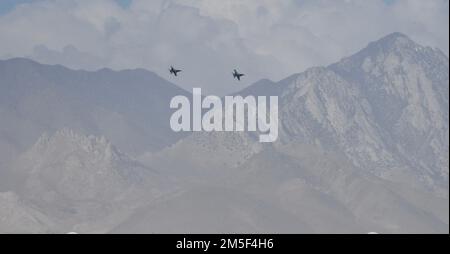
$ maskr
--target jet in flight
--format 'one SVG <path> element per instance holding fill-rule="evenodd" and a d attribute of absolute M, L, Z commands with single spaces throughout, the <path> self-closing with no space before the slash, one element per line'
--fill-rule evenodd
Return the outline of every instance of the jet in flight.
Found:
<path fill-rule="evenodd" d="M 239 80 L 240 81 L 242 76 L 246 75 L 244 74 L 238 73 L 237 70 L 234 70 L 233 75 L 233 77 Z"/>
<path fill-rule="evenodd" d="M 177 76 L 178 72 L 181 72 L 183 70 L 179 70 L 175 69 L 172 65 L 169 71 L 169 72 L 175 76 Z"/>

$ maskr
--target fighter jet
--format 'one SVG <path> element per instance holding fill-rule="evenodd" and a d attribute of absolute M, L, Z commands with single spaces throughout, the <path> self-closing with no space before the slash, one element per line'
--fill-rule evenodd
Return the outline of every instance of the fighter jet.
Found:
<path fill-rule="evenodd" d="M 169 71 L 169 72 L 175 76 L 177 76 L 178 72 L 181 72 L 183 70 L 179 70 L 175 69 L 172 65 Z"/>
<path fill-rule="evenodd" d="M 239 80 L 240 81 L 242 76 L 246 75 L 244 74 L 238 73 L 237 70 L 234 70 L 233 75 L 233 77 Z"/>

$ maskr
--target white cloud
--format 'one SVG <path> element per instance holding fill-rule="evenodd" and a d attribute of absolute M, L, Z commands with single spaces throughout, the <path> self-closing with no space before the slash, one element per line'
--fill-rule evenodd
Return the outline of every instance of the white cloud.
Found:
<path fill-rule="evenodd" d="M 129 8 L 122 8 L 113 1 L 100 0 L 86 1 L 53 1 L 49 0 L 23 5 L 7 15 L 0 16 L 0 57 L 27 56 L 47 63 L 62 63 L 74 68 L 96 69 L 107 66 L 116 69 L 143 67 L 154 71 L 168 78 L 167 67 L 170 63 L 186 70 L 177 83 L 188 89 L 192 86 L 199 86 L 208 92 L 224 93 L 241 89 L 231 77 L 230 70 L 236 67 L 248 74 L 245 84 L 264 78 L 279 79 L 314 65 L 328 64 L 356 51 L 363 47 L 370 41 L 375 40 L 390 32 L 399 31 L 407 34 L 420 43 L 441 48 L 448 55 L 449 0 L 397 0 L 388 5 L 382 0 L 286 0 L 282 1 L 262 0 L 227 0 L 173 0 L 169 1 L 155 0 L 134 0 Z"/>

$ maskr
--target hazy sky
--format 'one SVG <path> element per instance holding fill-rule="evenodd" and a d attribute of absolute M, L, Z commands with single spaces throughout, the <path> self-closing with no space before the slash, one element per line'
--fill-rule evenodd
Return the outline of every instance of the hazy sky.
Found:
<path fill-rule="evenodd" d="M 240 89 L 244 86 L 263 78 L 277 80 L 315 65 L 327 65 L 366 46 L 369 42 L 395 31 L 403 32 L 419 43 L 439 48 L 448 55 L 449 33 L 449 0 L 283 0 L 279 1 L 267 0 L 99 0 L 84 1 L 68 0 L 1 0 L 0 5 L 0 59 L 23 56 L 47 63 L 59 63 L 72 68 L 93 70 L 104 67 L 119 69 L 142 67 L 152 71 L 187 89 L 200 86 L 207 92 L 221 94 Z M 179 78 L 170 77 L 167 69 L 170 64 L 185 70 Z M 235 67 L 248 75 L 241 83 L 233 80 L 231 72 Z"/>

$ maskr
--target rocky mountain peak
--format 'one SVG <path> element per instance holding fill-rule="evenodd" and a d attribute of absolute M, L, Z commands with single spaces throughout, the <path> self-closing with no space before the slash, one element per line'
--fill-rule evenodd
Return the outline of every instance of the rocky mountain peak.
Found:
<path fill-rule="evenodd" d="M 70 129 L 65 128 L 57 131 L 50 137 L 46 132 L 41 136 L 31 150 L 31 153 L 36 153 L 41 156 L 44 154 L 64 154 L 68 155 L 77 152 L 81 152 L 87 155 L 93 155 L 106 161 L 113 162 L 125 157 L 113 144 L 103 136 L 97 137 L 98 136 L 89 135 L 89 136 L 80 134 Z"/>

